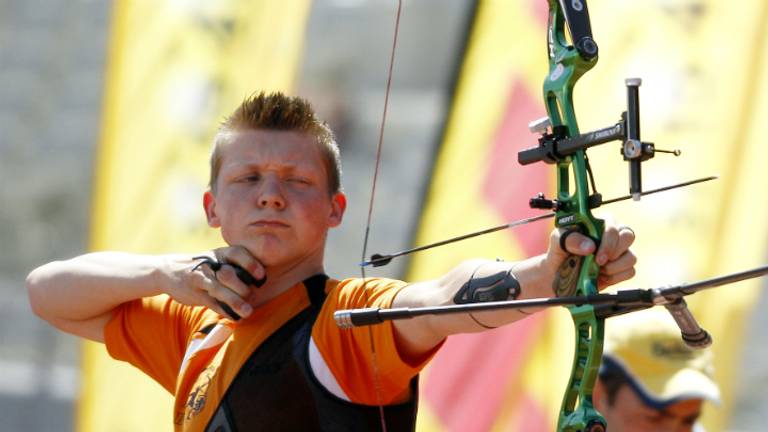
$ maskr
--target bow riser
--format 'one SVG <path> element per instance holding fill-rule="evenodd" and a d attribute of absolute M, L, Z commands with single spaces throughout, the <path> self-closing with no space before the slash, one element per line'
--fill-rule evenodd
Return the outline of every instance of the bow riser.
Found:
<path fill-rule="evenodd" d="M 573 89 L 579 78 L 597 63 L 597 48 L 592 40 L 586 3 L 580 2 L 581 10 L 567 9 L 565 5 L 554 0 L 550 0 L 549 27 L 548 31 L 549 71 L 543 86 L 544 98 L 552 132 L 560 138 L 576 137 L 580 134 L 573 104 Z M 569 306 L 574 325 L 575 346 L 571 374 L 562 403 L 558 421 L 558 431 L 597 431 L 605 429 L 605 421 L 594 408 L 592 402 L 592 393 L 599 369 L 602 352 L 604 333 L 604 319 L 597 318 L 593 305 Z M 599 244 L 604 228 L 604 222 L 591 214 L 589 202 L 588 164 L 584 148 L 557 162 L 557 199 L 556 226 L 568 229 L 576 229 L 592 238 Z M 589 295 L 597 293 L 597 281 L 599 270 L 593 255 L 585 257 L 569 257 L 561 270 L 560 285 L 556 289 L 559 295 Z M 595 49 L 585 53 L 576 48 L 576 41 L 589 44 Z M 569 44 L 566 37 L 566 20 L 569 25 L 573 45 Z M 564 272 L 572 275 L 575 270 L 578 274 L 576 278 L 564 276 Z M 575 188 L 571 194 L 571 177 Z M 576 22 L 580 23 L 580 29 L 574 29 Z"/>

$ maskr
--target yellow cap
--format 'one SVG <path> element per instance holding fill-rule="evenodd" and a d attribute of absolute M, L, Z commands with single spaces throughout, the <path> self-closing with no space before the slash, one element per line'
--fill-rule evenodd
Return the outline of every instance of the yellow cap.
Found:
<path fill-rule="evenodd" d="M 637 392 L 651 406 L 663 406 L 680 400 L 691 399 L 704 399 L 719 403 L 720 392 L 713 378 L 712 352 L 708 349 L 692 349 L 683 342 L 679 328 L 665 309 L 657 309 L 624 315 L 607 320 L 604 353 L 603 370 L 618 367 L 623 371 Z"/>

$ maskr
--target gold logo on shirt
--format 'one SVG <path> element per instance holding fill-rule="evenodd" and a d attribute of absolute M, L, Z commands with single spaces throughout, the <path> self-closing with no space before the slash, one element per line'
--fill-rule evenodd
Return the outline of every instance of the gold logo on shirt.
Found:
<path fill-rule="evenodd" d="M 186 413 L 185 420 L 189 420 L 201 412 L 205 406 L 207 399 L 209 386 L 212 380 L 216 370 L 216 368 L 212 366 L 208 366 L 205 370 L 202 371 L 197 381 L 195 386 L 189 395 L 185 405 L 186 409 Z"/>

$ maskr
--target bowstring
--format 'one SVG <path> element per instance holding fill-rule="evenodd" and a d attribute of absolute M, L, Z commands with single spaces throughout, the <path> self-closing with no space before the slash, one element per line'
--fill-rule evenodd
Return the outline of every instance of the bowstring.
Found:
<path fill-rule="evenodd" d="M 380 167 L 381 155 L 384 137 L 384 130 L 386 122 L 396 48 L 399 31 L 402 4 L 402 0 L 398 0 L 398 4 L 396 13 L 395 26 L 389 62 L 386 87 L 382 114 L 376 151 L 376 156 L 369 203 L 366 225 L 362 250 L 362 255 L 361 262 L 365 260 L 368 245 L 376 188 Z M 373 381 L 379 413 L 381 426 L 383 432 L 387 432 L 387 428 L 384 410 L 380 377 L 373 334 L 371 326 L 368 326 L 369 343 L 371 348 L 371 357 L 373 377 Z M 370 295 L 367 288 L 367 283 L 365 267 L 361 266 L 361 276 L 363 280 L 363 290 L 365 294 L 365 299 L 366 307 L 369 306 Z"/>

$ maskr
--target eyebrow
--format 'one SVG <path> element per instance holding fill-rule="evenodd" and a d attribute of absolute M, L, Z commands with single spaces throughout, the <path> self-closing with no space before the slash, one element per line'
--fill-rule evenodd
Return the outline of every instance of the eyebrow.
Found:
<path fill-rule="evenodd" d="M 271 164 L 247 163 L 235 162 L 229 166 L 233 166 L 234 169 L 239 170 L 249 171 L 256 170 L 263 170 Z M 295 171 L 302 168 L 300 164 L 292 163 L 282 163 L 276 167 L 279 171 Z"/>

